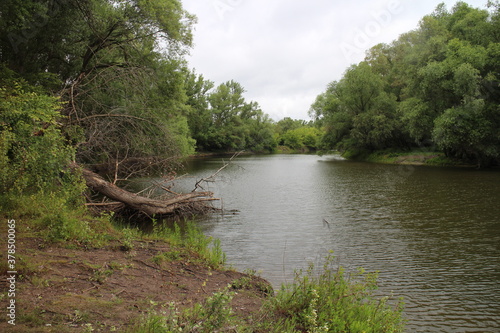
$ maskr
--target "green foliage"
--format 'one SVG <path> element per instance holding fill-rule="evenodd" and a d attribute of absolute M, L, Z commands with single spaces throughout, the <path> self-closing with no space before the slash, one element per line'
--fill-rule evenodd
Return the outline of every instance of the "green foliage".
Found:
<path fill-rule="evenodd" d="M 159 238 L 168 241 L 172 246 L 184 248 L 200 256 L 205 263 L 214 268 L 219 267 L 224 265 L 226 258 L 225 254 L 221 248 L 220 240 L 205 236 L 203 233 L 195 223 L 191 221 L 187 221 L 182 224 L 176 223 L 172 226 L 168 226 L 167 224 L 155 224 L 153 232 L 147 237 Z"/>
<path fill-rule="evenodd" d="M 500 126 L 498 111 L 500 101 L 499 70 L 499 36 L 497 32 L 499 17 L 498 4 L 490 3 L 490 11 L 473 8 L 463 2 L 458 2 L 451 10 L 447 10 L 444 4 L 439 5 L 433 13 L 424 17 L 417 30 L 401 35 L 399 39 L 390 44 L 380 44 L 369 50 L 365 61 L 348 69 L 340 81 L 329 84 L 325 92 L 319 95 L 311 107 L 310 113 L 316 118 L 317 124 L 325 129 L 322 141 L 323 149 L 338 149 L 342 151 L 371 151 L 389 148 L 402 148 L 438 146 L 450 157 L 476 161 L 478 165 L 500 164 L 499 154 L 500 144 L 497 133 Z"/>
<path fill-rule="evenodd" d="M 235 293 L 227 291 L 229 287 L 221 291 L 215 293 L 209 297 L 202 303 L 197 303 L 194 306 L 183 311 L 179 311 L 173 303 L 169 304 L 169 308 L 159 313 L 156 311 L 150 311 L 130 332 L 138 333 L 145 332 L 165 333 L 172 332 L 202 332 L 207 333 L 216 332 L 225 327 L 233 318 L 233 312 L 230 303 Z"/>
<path fill-rule="evenodd" d="M 185 62 L 181 59 L 192 42 L 192 27 L 196 18 L 186 12 L 178 0 L 138 1 L 126 1 L 86 0 L 80 1 L 50 1 L 42 2 L 29 0 L 25 2 L 5 1 L 0 6 L 2 17 L 0 33 L 0 61 L 33 84 L 57 93 L 65 103 L 63 114 L 68 116 L 59 120 L 63 125 L 62 129 L 74 145 L 79 144 L 76 157 L 79 163 L 113 163 L 119 161 L 124 173 L 136 172 L 143 167 L 160 166 L 167 168 L 174 158 L 194 153 L 194 141 L 190 136 L 186 116 L 186 94 L 183 86 Z M 59 78 L 56 84 L 52 77 Z"/>
<path fill-rule="evenodd" d="M 304 152 L 315 151 L 319 149 L 322 132 L 319 128 L 315 127 L 312 122 L 307 123 L 305 120 L 296 120 L 286 117 L 275 124 L 275 134 L 277 142 L 281 150 L 285 147 L 289 148 L 293 151 L 298 152 Z"/>
<path fill-rule="evenodd" d="M 61 105 L 57 98 L 48 96 L 37 91 L 22 81 L 12 79 L 10 82 L 4 79 L 0 83 L 0 189 L 4 192 L 14 191 L 19 192 L 26 191 L 33 192 L 44 189 L 54 189 L 64 183 L 72 184 L 75 180 L 66 168 L 68 164 L 74 157 L 74 149 L 67 144 L 61 132 L 59 124 L 61 117 L 59 112 Z M 9 74 L 5 69 L 4 73 Z"/>
<path fill-rule="evenodd" d="M 256 102 L 246 102 L 243 96 L 245 89 L 237 82 L 231 81 L 221 84 L 213 90 L 213 82 L 205 81 L 201 75 L 197 77 L 193 72 L 187 75 L 186 85 L 188 96 L 188 102 L 191 107 L 188 119 L 191 131 L 195 137 L 198 149 L 205 151 L 224 151 L 247 150 L 260 152 L 265 151 L 272 151 L 276 145 L 274 139 L 272 123 L 268 116 L 262 111 Z"/>
<path fill-rule="evenodd" d="M 106 236 L 111 230 L 111 225 L 109 217 L 104 217 L 98 218 L 90 216 L 82 205 L 80 201 L 75 204 L 66 190 L 52 192 L 42 191 L 32 194 L 12 194 L 4 193 L 0 195 L 0 213 L 7 218 L 20 220 L 20 231 L 27 232 L 41 238 L 46 242 L 51 243 L 59 243 L 69 247 L 89 247 L 93 248 L 102 246 L 106 241 Z"/>
<path fill-rule="evenodd" d="M 319 145 L 319 141 L 322 133 L 318 128 L 309 126 L 304 126 L 298 128 L 286 131 L 283 135 L 280 136 L 280 140 L 282 144 L 296 150 L 316 150 Z"/>
<path fill-rule="evenodd" d="M 181 311 L 172 303 L 161 312 L 153 310 L 132 328 L 133 332 L 173 332 L 177 331 L 198 332 L 213 332 L 230 328 L 236 332 L 353 332 L 371 332 L 375 333 L 392 332 L 404 332 L 404 320 L 402 316 L 402 301 L 394 303 L 387 297 L 377 299 L 373 294 L 376 287 L 376 274 L 365 273 L 362 269 L 354 273 L 347 274 L 342 267 L 334 268 L 333 257 L 329 255 L 321 272 L 317 275 L 312 264 L 305 274 L 298 273 L 294 283 L 282 287 L 275 297 L 271 297 L 264 305 L 260 313 L 251 321 L 244 323 L 234 316 L 230 303 L 234 295 L 230 288 L 245 288 L 250 281 L 246 279 L 236 280 L 221 291 L 213 294 L 203 302 Z"/>
<path fill-rule="evenodd" d="M 306 273 L 298 272 L 294 283 L 290 285 L 284 285 L 275 298 L 270 300 L 270 307 L 271 311 L 284 314 L 286 321 L 299 331 L 316 332 L 403 332 L 404 322 L 402 315 L 402 303 L 400 302 L 393 306 L 388 303 L 388 298 L 375 299 L 373 292 L 377 287 L 376 283 L 377 273 L 366 273 L 361 269 L 354 273 L 346 273 L 342 267 L 334 267 L 334 257 L 329 255 L 321 272 L 317 275 L 312 264 Z"/>
<path fill-rule="evenodd" d="M 489 120 L 489 116 L 485 111 L 484 100 L 472 100 L 460 106 L 448 109 L 439 117 L 435 120 L 434 139 L 439 146 L 446 152 L 452 155 L 468 160 L 473 160 L 480 166 L 482 162 L 486 162 L 496 159 L 500 156 L 500 143 L 498 140 L 498 127 L 494 126 Z"/>

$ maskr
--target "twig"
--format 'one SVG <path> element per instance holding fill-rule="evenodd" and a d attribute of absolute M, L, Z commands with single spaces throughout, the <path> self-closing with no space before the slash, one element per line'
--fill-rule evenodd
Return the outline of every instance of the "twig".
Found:
<path fill-rule="evenodd" d="M 201 179 L 197 182 L 196 181 L 195 187 L 192 192 L 194 192 L 199 188 L 203 189 L 200 184 L 203 182 L 214 182 L 214 178 L 231 163 L 233 159 L 240 155 L 240 154 L 244 152 L 244 150 L 243 150 L 233 154 L 233 155 L 229 160 L 229 162 L 225 162 L 223 166 L 219 168 L 216 172 L 209 176 Z"/>

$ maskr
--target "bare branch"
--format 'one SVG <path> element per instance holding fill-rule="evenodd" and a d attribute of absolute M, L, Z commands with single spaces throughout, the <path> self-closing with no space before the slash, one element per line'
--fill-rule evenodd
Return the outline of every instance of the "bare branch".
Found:
<path fill-rule="evenodd" d="M 228 162 L 224 162 L 223 166 L 216 171 L 216 172 L 209 176 L 201 179 L 197 182 L 196 181 L 195 187 L 192 192 L 194 192 L 199 188 L 203 189 L 203 188 L 200 184 L 203 182 L 214 182 L 217 175 L 229 165 L 230 165 L 233 159 L 237 157 L 242 153 L 245 151 L 243 150 L 233 154 L 233 155 L 229 160 Z"/>

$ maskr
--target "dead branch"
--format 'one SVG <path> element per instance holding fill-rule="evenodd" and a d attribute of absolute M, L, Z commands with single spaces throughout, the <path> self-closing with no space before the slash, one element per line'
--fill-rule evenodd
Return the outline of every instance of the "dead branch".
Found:
<path fill-rule="evenodd" d="M 203 188 L 200 184 L 203 182 L 214 182 L 217 175 L 228 166 L 230 165 L 233 159 L 237 157 L 245 151 L 243 150 L 233 154 L 233 155 L 229 160 L 228 162 L 222 161 L 224 162 L 223 166 L 216 171 L 216 172 L 211 175 L 207 177 L 203 178 L 196 182 L 195 187 L 192 192 L 194 192 L 199 188 L 203 189 Z"/>
<path fill-rule="evenodd" d="M 174 195 L 168 198 L 160 200 L 145 197 L 125 190 L 105 180 L 97 174 L 87 169 L 82 169 L 81 171 L 88 187 L 112 200 L 119 202 L 134 210 L 149 216 L 170 215 L 178 211 L 192 210 L 194 206 L 211 201 L 219 200 L 213 197 L 213 192 L 190 192 L 190 193 Z M 71 168 L 79 168 L 75 163 Z M 110 205 L 116 205 L 115 202 Z"/>

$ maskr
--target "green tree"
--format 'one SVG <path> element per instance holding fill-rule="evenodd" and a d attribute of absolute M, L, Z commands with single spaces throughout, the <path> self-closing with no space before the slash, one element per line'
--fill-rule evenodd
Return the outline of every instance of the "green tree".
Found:
<path fill-rule="evenodd" d="M 206 138 L 205 148 L 209 150 L 221 151 L 244 150 L 242 149 L 255 150 L 270 150 L 274 149 L 275 144 L 271 127 L 271 121 L 268 116 L 264 114 L 257 102 L 247 102 L 243 95 L 245 91 L 243 87 L 237 82 L 232 80 L 222 84 L 209 94 L 208 99 L 210 106 L 211 119 Z"/>
<path fill-rule="evenodd" d="M 381 75 L 374 72 L 368 62 L 363 62 L 358 65 L 350 67 L 339 82 L 334 82 L 330 84 L 326 92 L 318 97 L 312 108 L 316 113 L 318 118 L 322 116 L 326 132 L 322 144 L 341 150 L 380 149 L 393 145 L 400 145 L 400 133 L 398 120 L 396 114 L 396 99 L 393 94 L 386 92 L 387 83 Z"/>
<path fill-rule="evenodd" d="M 209 99 L 208 101 L 209 92 L 214 88 L 214 83 L 204 79 L 203 75 L 196 75 L 193 71 L 186 74 L 185 86 L 186 92 L 188 98 L 187 103 L 190 107 L 188 115 L 188 122 L 192 137 L 196 140 L 197 149 L 206 150 L 209 146 L 208 140 L 212 125 L 212 113 L 209 107 Z"/>
<path fill-rule="evenodd" d="M 500 145 L 498 138 L 500 91 L 498 74 L 500 59 L 499 7 L 498 2 L 489 2 L 490 11 L 473 7 L 459 1 L 450 11 L 441 3 L 433 13 L 422 18 L 416 30 L 403 34 L 395 41 L 389 44 L 379 44 L 368 51 L 365 61 L 351 67 L 345 73 L 342 79 L 329 85 L 326 91 L 318 96 L 311 109 L 317 124 L 326 130 L 322 140 L 323 149 L 336 148 L 342 150 L 398 148 L 430 146 L 443 149 L 448 155 L 475 161 L 483 165 L 499 162 L 497 150 Z"/>
<path fill-rule="evenodd" d="M 441 116 L 437 118 L 434 131 L 434 139 L 439 146 L 449 155 L 476 162 L 478 166 L 491 163 L 499 158 L 500 154 L 500 144 L 498 132 L 498 128 L 495 123 L 489 120 L 485 109 L 484 100 L 476 99 L 464 103 L 463 105 L 446 110 Z M 497 108 L 496 112 L 498 120 L 499 112 Z"/>
<path fill-rule="evenodd" d="M 61 117 L 60 112 L 62 105 L 58 98 L 49 96 L 39 89 L 28 84 L 24 80 L 15 77 L 14 73 L 1 66 L 0 74 L 0 192 L 5 193 L 30 193 L 55 190 L 65 183 L 70 184 L 75 180 L 67 170 L 68 164 L 74 160 L 75 149 L 68 144 L 60 128 Z"/>
<path fill-rule="evenodd" d="M 8 0 L 1 3 L 2 25 L 6 29 L 0 29 L 1 61 L 31 82 L 57 91 L 65 103 L 65 131 L 69 134 L 79 134 L 73 141 L 81 141 L 77 156 L 79 160 L 89 163 L 97 163 L 113 161 L 138 161 L 147 156 L 154 156 L 154 163 L 150 160 L 143 165 L 152 165 L 192 151 L 193 143 L 190 139 L 186 119 L 187 112 L 182 70 L 185 66 L 182 58 L 192 42 L 191 28 L 196 19 L 184 10 L 178 0 L 158 0 L 153 2 L 144 0 L 122 1 L 93 0 L 49 1 L 43 2 L 31 0 L 24 2 Z M 45 84 L 46 73 L 55 74 L 59 79 L 59 86 Z"/>

